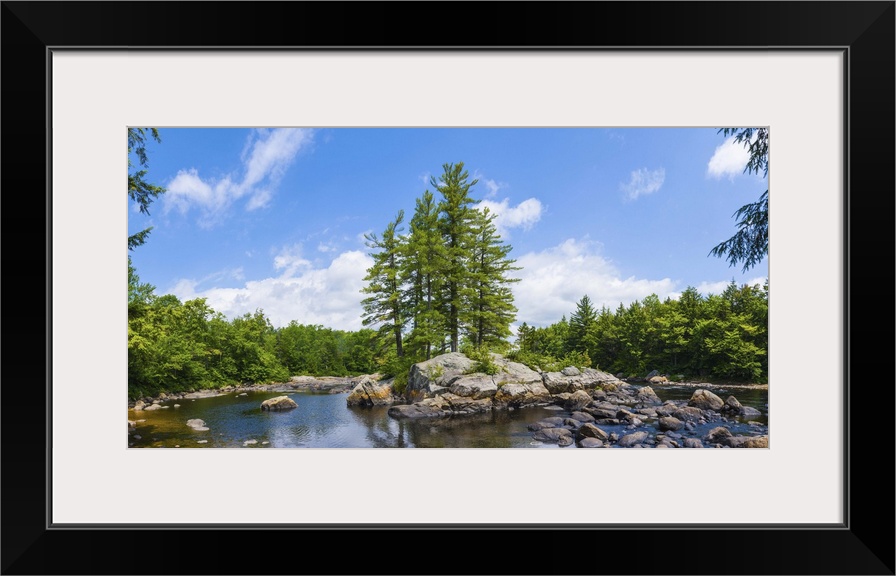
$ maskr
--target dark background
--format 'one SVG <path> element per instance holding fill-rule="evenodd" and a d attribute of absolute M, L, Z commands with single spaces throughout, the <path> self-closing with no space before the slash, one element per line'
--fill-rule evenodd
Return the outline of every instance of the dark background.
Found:
<path fill-rule="evenodd" d="M 393 2 L 1 2 L 2 87 L 0 132 L 3 242 L 0 260 L 5 278 L 0 296 L 3 309 L 2 416 L 2 542 L 0 567 L 7 574 L 894 574 L 894 379 L 893 375 L 894 229 L 894 2 Z M 818 429 L 807 430 L 807 442 L 839 442 L 847 446 L 847 522 L 841 527 L 648 526 L 491 528 L 424 526 L 373 529 L 357 527 L 248 528 L 170 527 L 47 528 L 47 416 L 48 261 L 47 122 L 47 68 L 49 47 L 276 47 L 502 47 L 509 48 L 560 47 L 698 49 L 839 48 L 848 51 L 847 117 L 846 304 L 846 437 Z M 603 498 L 624 490 L 624 474 L 608 470 L 612 489 L 601 490 L 601 479 L 584 479 L 569 470 L 558 475 L 563 495 L 553 494 L 542 505 L 574 505 L 576 497 Z M 741 503 L 714 497 L 682 478 L 672 494 L 664 483 L 649 497 L 671 509 L 686 501 L 728 507 L 733 520 Z M 396 506 L 428 506 L 432 503 L 412 500 L 403 486 L 382 487 L 360 470 L 367 492 L 393 498 Z M 740 491 L 751 482 L 775 482 L 737 470 L 732 481 Z M 746 78 L 731 90 L 761 90 L 764 78 Z M 806 366 L 806 386 L 823 366 Z M 725 486 L 715 484 L 711 494 L 724 493 Z M 811 233 L 804 242 L 812 250 Z"/>

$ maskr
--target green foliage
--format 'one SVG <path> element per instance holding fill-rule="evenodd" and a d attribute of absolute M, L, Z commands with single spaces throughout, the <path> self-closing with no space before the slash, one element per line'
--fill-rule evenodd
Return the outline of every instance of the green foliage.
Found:
<path fill-rule="evenodd" d="M 461 352 L 471 360 L 473 361 L 471 368 L 466 372 L 467 374 L 482 373 L 489 375 L 495 375 L 501 371 L 501 367 L 496 364 L 488 348 L 484 346 L 478 348 L 472 344 L 467 343 L 462 346 Z"/>
<path fill-rule="evenodd" d="M 157 197 L 165 192 L 165 188 L 146 182 L 148 159 L 146 151 L 146 138 L 150 137 L 157 142 L 162 142 L 157 128 L 128 128 L 128 195 L 131 200 L 137 203 L 139 210 L 142 214 L 149 215 L 149 206 Z M 132 250 L 136 247 L 144 244 L 152 228 L 149 227 L 128 237 L 128 249 Z M 133 171 L 132 154 L 136 157 L 138 163 L 143 169 Z"/>
<path fill-rule="evenodd" d="M 655 294 L 612 311 L 604 307 L 595 315 L 588 310 L 590 301 L 580 301 L 570 323 L 565 318 L 550 326 L 538 328 L 523 323 L 518 330 L 517 349 L 510 354 L 511 359 L 545 371 L 555 371 L 567 366 L 599 366 L 614 373 L 645 374 L 651 370 L 691 377 L 753 382 L 765 382 L 768 372 L 768 282 L 763 286 L 737 286 L 733 281 L 721 295 L 701 296 L 694 287 L 688 287 L 677 300 L 667 299 L 662 303 Z"/>
<path fill-rule="evenodd" d="M 388 224 L 381 238 L 373 233 L 365 235 L 367 246 L 375 251 L 371 254 L 375 263 L 368 269 L 364 281 L 369 283 L 362 288 L 362 292 L 370 295 L 362 301 L 364 326 L 377 325 L 383 338 L 394 338 L 397 356 L 403 356 L 402 331 L 406 323 L 401 287 L 405 251 L 404 240 L 399 234 L 405 213 L 401 209 L 394 220 Z"/>
<path fill-rule="evenodd" d="M 444 370 L 443 366 L 439 365 L 433 365 L 428 369 L 427 374 L 428 377 L 433 380 L 440 378 L 444 375 Z"/>
<path fill-rule="evenodd" d="M 733 236 L 717 245 L 710 251 L 709 255 L 727 258 L 730 266 L 742 264 L 742 271 L 746 272 L 760 262 L 768 253 L 768 188 L 757 202 L 745 204 L 732 215 L 737 221 L 737 231 Z M 768 177 L 769 157 L 769 128 L 723 128 L 719 130 L 725 137 L 734 135 L 734 141 L 744 145 L 749 153 L 749 159 L 744 169 L 744 173 L 763 174 L 764 179 Z"/>
<path fill-rule="evenodd" d="M 559 359 L 549 355 L 545 355 L 532 352 L 517 348 L 507 354 L 507 358 L 513 361 L 521 363 L 534 370 L 538 370 L 542 372 L 556 372 L 570 366 L 581 368 L 592 367 L 592 361 L 586 352 L 574 351 L 562 356 Z"/>

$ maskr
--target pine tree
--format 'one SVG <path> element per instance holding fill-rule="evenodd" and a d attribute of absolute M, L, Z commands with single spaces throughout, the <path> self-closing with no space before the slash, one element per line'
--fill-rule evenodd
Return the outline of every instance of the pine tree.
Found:
<path fill-rule="evenodd" d="M 440 230 L 445 247 L 445 261 L 443 271 L 444 286 L 442 300 L 451 353 L 458 351 L 461 331 L 461 311 L 469 295 L 470 279 L 467 267 L 470 256 L 470 246 L 472 239 L 472 221 L 475 215 L 473 206 L 476 202 L 469 194 L 470 190 L 479 180 L 468 182 L 469 174 L 464 168 L 464 164 L 460 162 L 456 164 L 443 164 L 443 173 L 437 181 L 435 177 L 431 177 L 431 185 L 440 192 L 443 198 L 439 204 Z"/>
<path fill-rule="evenodd" d="M 365 234 L 367 246 L 376 251 L 371 254 L 375 262 L 368 270 L 364 281 L 370 283 L 363 288 L 361 292 L 372 295 L 362 300 L 364 326 L 380 325 L 380 334 L 390 339 L 394 337 L 396 354 L 400 359 L 404 354 L 402 344 L 402 332 L 406 322 L 401 286 L 401 279 L 404 257 L 403 239 L 399 234 L 405 211 L 400 210 L 394 220 L 388 224 L 380 239 L 375 233 Z"/>
<path fill-rule="evenodd" d="M 588 352 L 590 347 L 589 336 L 593 326 L 597 321 L 597 314 L 588 295 L 584 295 L 577 304 L 576 310 L 570 317 L 569 323 L 568 346 L 568 350 L 573 351 Z"/>
<path fill-rule="evenodd" d="M 512 247 L 503 243 L 494 223 L 496 216 L 487 209 L 473 211 L 472 232 L 468 270 L 470 279 L 470 299 L 464 310 L 463 317 L 466 335 L 477 348 L 503 343 L 511 334 L 510 325 L 515 319 L 517 310 L 513 303 L 513 295 L 509 286 L 520 279 L 508 277 L 508 273 L 521 269 L 513 265 L 516 261 L 507 257 Z"/>
<path fill-rule="evenodd" d="M 406 299 L 409 305 L 409 312 L 413 319 L 413 326 L 407 342 L 414 354 L 430 359 L 434 349 L 440 348 L 446 338 L 445 318 L 439 306 L 438 298 L 443 288 L 443 277 L 442 270 L 446 261 L 446 251 L 439 230 L 439 207 L 435 201 L 433 193 L 427 190 L 416 202 L 415 213 L 410 222 L 410 233 L 406 247 L 405 268 L 403 279 L 408 287 Z"/>

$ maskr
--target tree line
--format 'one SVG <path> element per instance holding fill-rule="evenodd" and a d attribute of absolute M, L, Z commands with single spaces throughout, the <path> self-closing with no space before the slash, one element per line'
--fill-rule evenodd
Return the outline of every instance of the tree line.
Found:
<path fill-rule="evenodd" d="M 302 325 L 294 321 L 282 328 L 274 328 L 261 309 L 228 320 L 222 313 L 216 312 L 201 298 L 181 302 L 175 295 L 156 295 L 153 286 L 141 282 L 129 258 L 128 299 L 128 391 L 131 399 L 163 392 L 174 392 L 218 388 L 233 384 L 285 382 L 293 375 L 336 376 L 357 375 L 376 372 L 377 335 L 374 330 L 342 331 L 315 325 Z"/>
<path fill-rule="evenodd" d="M 666 298 L 663 302 L 654 294 L 625 306 L 621 303 L 614 312 L 605 306 L 597 310 L 588 296 L 583 296 L 570 316 L 546 327 L 533 327 L 524 323 L 518 328 L 517 348 L 510 356 L 526 364 L 559 367 L 563 364 L 594 367 L 614 373 L 642 376 L 653 370 L 677 377 L 694 377 L 746 382 L 766 382 L 768 375 L 768 281 L 762 286 L 738 285 L 732 281 L 721 294 L 703 296 L 693 287 L 688 287 L 678 299 Z"/>

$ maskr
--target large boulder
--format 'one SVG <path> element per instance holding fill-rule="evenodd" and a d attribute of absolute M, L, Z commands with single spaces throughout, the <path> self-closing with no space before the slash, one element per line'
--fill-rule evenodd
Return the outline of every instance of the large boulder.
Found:
<path fill-rule="evenodd" d="M 272 398 L 266 400 L 261 403 L 261 409 L 264 411 L 280 411 L 293 409 L 298 406 L 296 402 L 287 396 L 280 396 Z"/>
<path fill-rule="evenodd" d="M 726 403 L 718 396 L 708 390 L 702 389 L 696 389 L 688 402 L 688 405 L 694 407 L 704 410 L 710 410 L 719 411 Z"/>
<path fill-rule="evenodd" d="M 492 398 L 496 393 L 498 388 L 491 376 L 483 374 L 474 374 L 458 377 L 452 382 L 449 388 L 450 393 L 459 396 L 475 399 Z"/>
<path fill-rule="evenodd" d="M 407 385 L 404 394 L 405 398 L 410 402 L 417 402 L 427 398 L 431 398 L 447 391 L 455 379 L 471 370 L 474 362 L 458 351 L 433 357 L 429 360 L 412 365 L 409 372 Z"/>
<path fill-rule="evenodd" d="M 614 389 L 623 383 L 613 375 L 591 368 L 578 369 L 573 367 L 568 367 L 559 372 L 549 372 L 543 373 L 544 384 L 551 394 L 557 394 L 565 392 L 571 393 L 580 390 L 590 390 L 600 387 L 607 389 Z"/>
<path fill-rule="evenodd" d="M 544 386 L 539 378 L 538 382 L 526 383 L 509 382 L 500 384 L 493 398 L 496 405 L 516 407 L 546 404 L 550 402 L 551 398 L 550 394 Z"/>
<path fill-rule="evenodd" d="M 395 400 L 391 384 L 393 380 L 380 381 L 365 375 L 352 390 L 346 401 L 348 406 L 368 406 L 391 405 Z"/>

